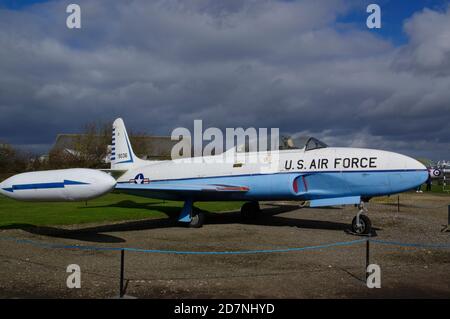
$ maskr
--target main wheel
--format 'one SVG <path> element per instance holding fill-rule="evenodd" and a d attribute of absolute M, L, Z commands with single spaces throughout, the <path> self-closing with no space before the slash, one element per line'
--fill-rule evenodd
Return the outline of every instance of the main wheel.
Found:
<path fill-rule="evenodd" d="M 241 217 L 244 219 L 252 219 L 257 217 L 260 211 L 259 203 L 257 202 L 246 202 L 241 208 Z"/>
<path fill-rule="evenodd" d="M 204 222 L 205 216 L 203 212 L 195 208 L 194 207 L 192 213 L 191 222 L 189 223 L 189 227 L 194 228 L 199 228 L 203 226 Z"/>
<path fill-rule="evenodd" d="M 364 215 L 360 215 L 359 218 L 359 225 L 357 225 L 357 217 L 355 216 L 352 221 L 352 231 L 357 234 L 362 234 L 366 235 L 371 233 L 372 226 L 371 223 L 370 219 L 366 216 Z"/>

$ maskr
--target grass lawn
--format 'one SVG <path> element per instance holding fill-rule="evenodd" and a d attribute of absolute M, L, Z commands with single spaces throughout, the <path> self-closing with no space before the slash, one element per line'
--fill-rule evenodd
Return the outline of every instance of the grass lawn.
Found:
<path fill-rule="evenodd" d="M 446 186 L 445 190 L 447 190 L 448 191 L 444 191 L 442 185 L 438 185 L 436 181 L 433 181 L 432 187 L 431 188 L 431 192 L 439 194 L 439 193 L 444 194 L 450 195 L 450 185 Z M 422 185 L 421 188 L 422 191 L 426 192 L 426 185 Z"/>
<path fill-rule="evenodd" d="M 98 222 L 129 220 L 152 218 L 176 217 L 179 213 L 183 204 L 182 202 L 166 201 L 133 196 L 131 195 L 111 193 L 98 199 L 92 200 L 87 203 L 81 202 L 45 203 L 19 202 L 0 195 L 0 228 L 14 228 L 25 225 L 41 226 L 78 224 Z M 243 202 L 206 202 L 202 203 L 196 203 L 195 206 L 205 211 L 216 212 L 235 210 L 239 210 Z"/>

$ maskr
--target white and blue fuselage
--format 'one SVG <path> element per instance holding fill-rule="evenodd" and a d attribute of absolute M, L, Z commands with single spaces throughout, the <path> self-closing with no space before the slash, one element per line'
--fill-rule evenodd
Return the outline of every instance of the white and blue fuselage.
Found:
<path fill-rule="evenodd" d="M 311 207 L 327 206 L 347 204 L 360 204 L 361 209 L 352 222 L 352 228 L 355 233 L 368 234 L 371 228 L 369 219 L 364 214 L 364 202 L 373 197 L 400 193 L 417 187 L 425 182 L 429 176 L 427 168 L 415 159 L 397 153 L 372 149 L 328 147 L 319 141 L 310 138 L 302 149 L 295 148 L 261 152 L 238 153 L 234 148 L 221 155 L 162 161 L 145 161 L 138 158 L 133 151 L 122 119 L 117 119 L 113 124 L 111 167 L 108 173 L 91 169 L 71 169 L 22 173 L 9 178 L 0 184 L 0 193 L 14 199 L 28 201 L 82 201 L 101 196 L 113 190 L 145 197 L 184 201 L 184 206 L 180 214 L 179 221 L 188 223 L 192 227 L 200 227 L 203 223 L 203 213 L 194 211 L 193 202 L 198 201 L 223 201 L 232 200 L 249 201 L 240 209 L 244 217 L 259 211 L 258 201 L 273 200 L 294 200 L 309 201 Z M 117 180 L 108 174 L 121 175 Z"/>
<path fill-rule="evenodd" d="M 122 174 L 116 181 L 105 172 L 87 169 L 76 169 L 33 172 L 15 175 L 1 183 L 0 192 L 6 196 L 21 200 L 38 201 L 54 201 L 85 200 L 100 196 L 114 189 L 124 192 L 146 197 L 188 201 L 237 200 L 252 201 L 275 200 L 309 200 L 312 206 L 324 206 L 340 204 L 353 204 L 372 197 L 399 193 L 415 188 L 425 182 L 428 177 L 427 168 L 415 159 L 396 153 L 378 150 L 355 148 L 334 148 L 323 145 L 319 148 L 290 149 L 261 152 L 240 153 L 232 149 L 222 155 L 164 161 L 145 161 L 138 158 L 133 151 L 122 119 L 117 119 L 113 125 L 111 171 Z"/>
<path fill-rule="evenodd" d="M 148 164 L 129 170 L 118 179 L 118 186 L 129 184 L 151 184 L 153 188 L 160 184 L 165 186 L 170 185 L 236 185 L 249 188 L 247 192 L 202 192 L 188 195 L 195 200 L 251 200 L 255 201 L 268 200 L 311 200 L 357 196 L 367 198 L 403 192 L 415 188 L 425 182 L 428 177 L 427 168 L 415 159 L 396 153 L 378 150 L 355 148 L 334 148 L 330 147 L 310 150 L 280 150 L 275 157 L 270 152 L 245 154 L 247 160 L 222 163 L 220 154 L 215 162 L 214 156 L 199 158 L 196 162 L 180 160 L 166 161 Z M 127 188 L 127 192 L 150 197 L 184 200 L 187 194 L 155 191 L 150 190 L 146 193 Z M 271 170 L 265 171 L 266 166 L 272 166 Z M 262 160 L 252 160 L 252 157 L 257 157 Z"/>

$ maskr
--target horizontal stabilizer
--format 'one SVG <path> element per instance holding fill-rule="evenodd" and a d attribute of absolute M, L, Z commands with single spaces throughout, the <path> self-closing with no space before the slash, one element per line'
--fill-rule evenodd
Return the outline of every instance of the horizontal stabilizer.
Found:
<path fill-rule="evenodd" d="M 326 206 L 343 205 L 360 204 L 361 200 L 360 196 L 350 196 L 348 197 L 339 197 L 333 198 L 319 199 L 311 200 L 310 203 L 310 207 L 322 207 Z"/>

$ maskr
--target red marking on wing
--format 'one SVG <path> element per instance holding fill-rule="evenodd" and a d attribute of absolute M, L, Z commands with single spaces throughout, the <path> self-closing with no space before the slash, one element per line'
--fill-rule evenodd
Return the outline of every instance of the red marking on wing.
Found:
<path fill-rule="evenodd" d="M 217 190 L 230 191 L 248 191 L 249 189 L 248 187 L 242 186 L 222 186 L 217 188 L 219 189 Z"/>

